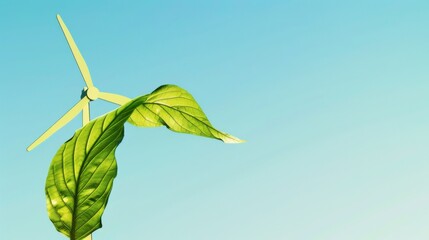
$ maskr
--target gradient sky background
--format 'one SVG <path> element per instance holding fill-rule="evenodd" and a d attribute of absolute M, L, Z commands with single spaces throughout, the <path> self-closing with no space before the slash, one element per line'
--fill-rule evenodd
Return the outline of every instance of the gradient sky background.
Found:
<path fill-rule="evenodd" d="M 195 1 L 33 1 L 0 0 L 0 67 L 2 113 L 0 129 L 0 239 L 67 239 L 56 231 L 46 215 L 44 185 L 50 161 L 59 147 L 82 124 L 79 117 L 30 153 L 24 149 L 79 100 L 84 83 L 55 18 L 59 12 L 68 26 L 89 66 L 95 84 L 101 90 L 133 97 L 148 93 L 164 83 L 177 84 L 193 94 L 215 127 L 249 141 L 240 145 L 228 145 L 215 140 L 170 132 L 164 128 L 143 129 L 127 125 L 124 139 L 117 152 L 119 170 L 103 220 L 103 228 L 94 233 L 94 240 L 142 239 L 159 240 L 285 240 L 429 239 L 429 1 L 362 0 L 358 1 L 253 1 L 249 0 Z M 98 101 L 91 104 L 93 117 L 114 109 L 114 105 Z"/>

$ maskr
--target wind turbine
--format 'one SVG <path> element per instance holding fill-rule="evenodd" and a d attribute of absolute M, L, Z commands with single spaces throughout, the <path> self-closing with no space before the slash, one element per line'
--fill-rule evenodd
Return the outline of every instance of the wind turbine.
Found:
<path fill-rule="evenodd" d="M 130 98 L 116 94 L 104 92 L 100 92 L 93 84 L 88 67 L 75 42 L 74 41 L 72 36 L 59 14 L 58 13 L 57 19 L 67 41 L 86 85 L 83 90 L 81 96 L 81 100 L 76 104 L 66 113 L 49 128 L 38 138 L 33 143 L 27 147 L 27 151 L 30 151 L 44 141 L 74 118 L 78 114 L 82 111 L 82 127 L 90 121 L 90 108 L 89 103 L 94 100 L 101 99 L 115 104 L 122 105 L 131 100 Z"/>

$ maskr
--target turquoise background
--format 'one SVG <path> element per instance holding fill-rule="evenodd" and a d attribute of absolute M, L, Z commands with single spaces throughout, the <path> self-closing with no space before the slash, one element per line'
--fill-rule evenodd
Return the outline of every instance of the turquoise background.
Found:
<path fill-rule="evenodd" d="M 239 145 L 227 145 L 215 140 L 170 132 L 164 128 L 143 129 L 127 125 L 125 137 L 117 152 L 119 171 L 103 220 L 103 228 L 94 233 L 94 240 L 142 239 L 161 240 L 280 240 L 429 239 L 429 67 L 429 0 L 295 1 L 254 1 L 250 0 L 192 1 L 25 1 L 0 0 L 0 79 L 1 83 L 0 166 L 0 239 L 66 239 L 54 229 L 46 214 L 44 184 L 51 158 L 62 143 L 70 138 L 82 122 L 78 117 L 30 153 L 24 149 L 79 100 L 84 83 L 55 18 L 59 12 L 68 26 L 89 66 L 95 84 L 100 90 L 134 97 L 145 94 L 166 83 L 177 84 L 193 94 L 215 127 L 249 141 Z M 113 104 L 97 101 L 91 104 L 93 117 L 114 109 Z"/>

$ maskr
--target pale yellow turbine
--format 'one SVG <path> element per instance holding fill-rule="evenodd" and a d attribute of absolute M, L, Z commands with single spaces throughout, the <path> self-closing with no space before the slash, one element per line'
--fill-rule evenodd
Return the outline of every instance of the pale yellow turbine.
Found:
<path fill-rule="evenodd" d="M 132 99 L 116 94 L 104 92 L 100 92 L 93 84 L 89 70 L 87 65 L 79 50 L 74 41 L 72 36 L 67 27 L 63 21 L 60 15 L 57 15 L 57 19 L 59 23 L 67 41 L 81 73 L 85 83 L 86 83 L 86 87 L 84 87 L 82 97 L 80 101 L 76 104 L 65 114 L 58 120 L 30 145 L 28 146 L 27 151 L 30 151 L 48 138 L 57 131 L 69 122 L 77 115 L 82 111 L 82 125 L 87 124 L 90 120 L 90 112 L 89 103 L 97 99 L 101 99 L 115 104 L 122 105 L 126 103 Z M 91 239 L 90 236 L 84 240 Z"/>

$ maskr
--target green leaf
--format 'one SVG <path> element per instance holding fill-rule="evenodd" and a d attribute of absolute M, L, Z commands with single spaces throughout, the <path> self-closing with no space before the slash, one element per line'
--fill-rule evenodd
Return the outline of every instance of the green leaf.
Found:
<path fill-rule="evenodd" d="M 213 127 L 200 107 L 193 97 L 186 90 L 174 85 L 163 85 L 151 93 L 143 104 L 136 109 L 128 121 L 133 125 L 145 127 L 155 127 L 164 125 L 169 129 L 176 132 L 192 134 L 221 140 L 226 143 L 240 143 L 244 141 L 226 133 L 219 131 Z"/>
<path fill-rule="evenodd" d="M 115 155 L 115 151 L 124 136 L 124 124 L 132 113 L 144 100 L 147 96 L 143 96 L 104 116 L 92 121 L 76 132 L 72 138 L 62 145 L 54 157 L 51 164 L 46 182 L 45 190 L 47 202 L 48 215 L 58 231 L 64 234 L 73 240 L 80 240 L 102 226 L 101 222 L 101 218 L 107 203 L 117 171 Z"/>
<path fill-rule="evenodd" d="M 48 214 L 56 229 L 73 240 L 81 240 L 102 226 L 101 218 L 107 203 L 117 171 L 115 152 L 124 135 L 124 125 L 127 120 L 137 126 L 159 126 L 164 125 L 173 131 L 198 135 L 219 139 L 229 143 L 234 143 L 242 141 L 232 136 L 214 129 L 200 108 L 190 94 L 176 86 L 166 85 L 160 87 L 151 94 L 139 97 L 109 113 L 92 121 L 76 132 L 73 137 L 62 145 L 52 160 L 47 177 L 45 189 L 47 201 Z"/>

